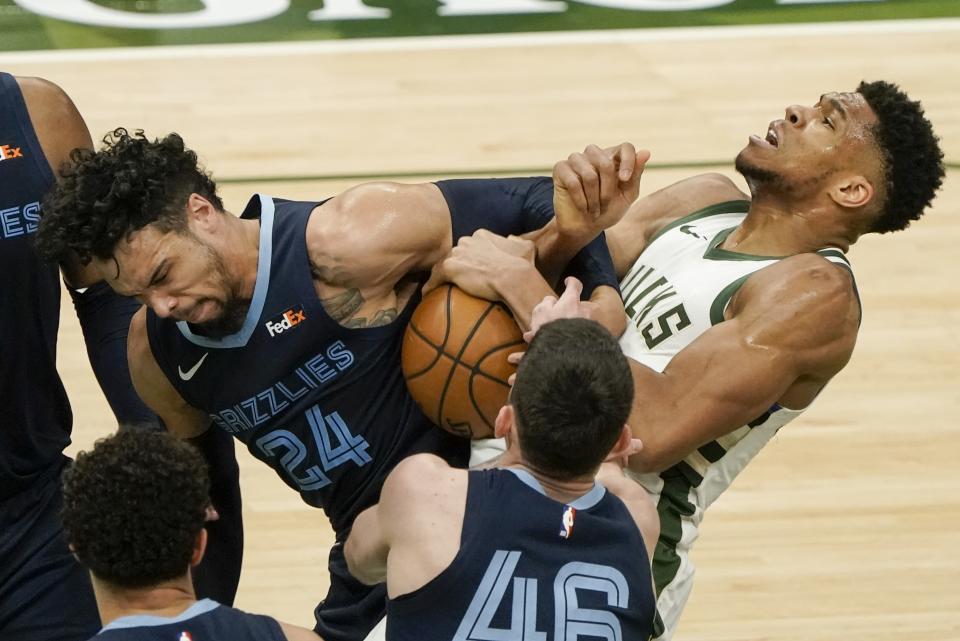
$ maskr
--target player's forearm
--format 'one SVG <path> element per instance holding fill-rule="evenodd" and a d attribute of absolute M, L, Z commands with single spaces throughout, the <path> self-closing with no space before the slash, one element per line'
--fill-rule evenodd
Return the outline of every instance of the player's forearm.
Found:
<path fill-rule="evenodd" d="M 536 249 L 536 266 L 547 282 L 554 286 L 560 281 L 563 272 L 572 259 L 590 242 L 593 238 L 575 238 L 561 233 L 555 219 L 551 219 L 545 226 L 523 236 L 528 239 L 533 241 Z"/>
<path fill-rule="evenodd" d="M 592 318 L 609 331 L 614 337 L 619 338 L 623 333 L 626 327 L 626 317 L 623 302 L 618 291 L 611 286 L 600 286 L 595 289 L 590 298 L 591 302 L 596 303 L 596 308 Z"/>
<path fill-rule="evenodd" d="M 127 333 L 131 317 L 141 307 L 137 301 L 118 295 L 102 281 L 82 290 L 69 289 L 84 338 L 90 363 L 101 389 L 120 425 L 158 425 L 158 419 L 143 402 L 133 387 L 127 361 Z"/>
<path fill-rule="evenodd" d="M 628 423 L 635 436 L 644 442 L 642 451 L 630 458 L 630 468 L 637 473 L 660 472 L 678 463 L 700 447 L 747 424 L 763 414 L 782 396 L 790 381 L 789 364 L 776 368 L 777 359 L 768 359 L 764 354 L 750 359 L 730 345 L 716 345 L 713 355 L 680 354 L 662 374 L 629 359 L 635 386 L 635 399 Z"/>
<path fill-rule="evenodd" d="M 532 264 L 516 260 L 514 265 L 509 266 L 500 272 L 495 280 L 494 285 L 499 298 L 507 305 L 521 329 L 524 333 L 530 329 L 533 309 L 545 296 L 554 296 L 555 292 L 542 275 Z"/>

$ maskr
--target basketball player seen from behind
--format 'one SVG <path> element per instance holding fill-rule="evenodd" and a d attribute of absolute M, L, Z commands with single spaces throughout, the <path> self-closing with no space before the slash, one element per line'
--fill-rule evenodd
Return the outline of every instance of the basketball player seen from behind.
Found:
<path fill-rule="evenodd" d="M 261 616 L 248 614 L 208 599 L 197 601 L 190 575 L 203 556 L 208 538 L 204 525 L 211 505 L 205 464 L 196 450 L 166 433 L 126 431 L 97 442 L 92 451 L 80 453 L 75 463 L 65 472 L 63 521 L 67 540 L 81 563 L 89 569 L 104 629 L 93 638 L 99 641 L 322 641 L 314 632 Z"/>
<path fill-rule="evenodd" d="M 344 549 L 351 572 L 365 583 L 387 582 L 387 638 L 393 641 L 492 639 L 571 639 L 580 637 L 641 640 L 650 638 L 654 620 L 654 597 L 648 556 L 658 532 L 658 517 L 646 492 L 620 477 L 616 497 L 594 479 L 603 460 L 634 451 L 626 421 L 634 394 L 629 367 L 615 339 L 597 323 L 583 319 L 561 319 L 539 330 L 520 366 L 509 402 L 496 417 L 496 434 L 506 439 L 508 449 L 493 470 L 457 470 L 436 456 L 421 454 L 403 460 L 388 477 L 378 504 L 359 514 Z"/>
<path fill-rule="evenodd" d="M 645 447 L 630 459 L 630 472 L 656 497 L 661 518 L 661 533 L 653 563 L 666 639 L 670 638 L 692 588 L 694 569 L 688 556 L 706 509 L 782 426 L 800 414 L 851 358 L 862 311 L 846 252 L 862 234 L 898 231 L 920 217 L 941 184 L 944 172 L 938 141 L 920 105 L 889 82 L 862 83 L 855 92 L 823 94 L 812 106 L 793 105 L 760 136 L 754 136 L 736 158 L 736 168 L 746 178 L 751 194 L 749 198 L 722 175 L 704 175 L 685 180 L 638 200 L 620 223 L 606 232 L 620 282 L 629 322 L 620 343 L 630 362 L 638 397 L 628 423 Z M 589 150 L 557 166 L 561 175 L 597 151 Z M 500 257 L 469 255 L 472 263 L 497 262 Z M 584 212 L 590 191 L 579 199 Z"/>

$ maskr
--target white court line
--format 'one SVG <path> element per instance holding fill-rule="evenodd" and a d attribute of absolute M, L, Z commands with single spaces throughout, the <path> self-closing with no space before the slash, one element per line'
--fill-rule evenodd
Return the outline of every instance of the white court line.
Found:
<path fill-rule="evenodd" d="M 886 34 L 934 33 L 960 31 L 960 18 L 929 19 L 796 24 L 633 29 L 504 34 L 457 35 L 372 38 L 295 42 L 131 47 L 100 49 L 73 49 L 0 53 L 0 65 L 20 63 L 50 63 L 122 60 L 126 61 L 211 58 L 272 57 L 299 54 L 333 54 L 367 52 L 472 49 L 582 44 L 622 44 L 719 40 L 751 38 L 782 38 Z"/>

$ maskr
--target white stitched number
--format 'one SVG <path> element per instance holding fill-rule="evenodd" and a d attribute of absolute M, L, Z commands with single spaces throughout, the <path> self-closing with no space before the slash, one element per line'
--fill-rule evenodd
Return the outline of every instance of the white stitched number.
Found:
<path fill-rule="evenodd" d="M 498 550 L 494 555 L 456 632 L 453 641 L 546 641 L 546 632 L 536 630 L 538 580 L 513 576 L 522 552 Z M 606 602 L 610 607 L 627 608 L 629 589 L 625 578 L 621 572 L 610 566 L 570 561 L 559 570 L 553 584 L 555 621 L 553 639 L 557 641 L 576 641 L 581 637 L 601 638 L 610 641 L 623 641 L 620 623 L 614 612 L 578 607 L 578 590 L 606 593 Z M 510 628 L 492 628 L 491 623 L 512 583 Z"/>
<path fill-rule="evenodd" d="M 373 460 L 367 452 L 369 445 L 361 436 L 353 435 L 340 415 L 336 412 L 325 416 L 316 405 L 305 411 L 322 468 L 314 464 L 301 471 L 297 469 L 307 457 L 307 446 L 292 432 L 282 429 L 275 430 L 257 439 L 255 444 L 265 456 L 275 459 L 301 491 L 318 490 L 332 483 L 326 473 L 350 461 L 361 468 Z"/>

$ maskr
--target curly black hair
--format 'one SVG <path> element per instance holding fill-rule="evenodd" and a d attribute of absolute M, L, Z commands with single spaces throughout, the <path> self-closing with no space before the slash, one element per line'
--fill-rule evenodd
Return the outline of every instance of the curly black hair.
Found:
<path fill-rule="evenodd" d="M 511 391 L 510 402 L 515 409 L 517 433 L 524 457 L 533 467 L 557 479 L 570 479 L 595 471 L 614 445 L 630 413 L 634 396 L 634 385 L 629 365 L 616 340 L 595 321 L 578 318 L 556 320 L 546 324 L 538 331 L 519 366 L 515 384 Z"/>
<path fill-rule="evenodd" d="M 869 231 L 883 233 L 905 229 L 911 221 L 919 219 L 931 202 L 942 183 L 945 173 L 939 139 L 934 133 L 932 125 L 925 117 L 924 111 L 919 101 L 913 101 L 895 84 L 882 81 L 868 82 L 862 81 L 857 89 L 877 116 L 878 122 L 869 128 L 881 152 L 885 175 L 886 199 L 882 212 Z"/>
<path fill-rule="evenodd" d="M 66 536 L 79 560 L 100 580 L 120 588 L 144 588 L 186 575 L 196 541 L 205 521 L 206 509 L 210 504 L 208 476 L 203 458 L 194 448 L 167 433 L 138 430 L 127 430 L 98 441 L 91 451 L 80 453 L 64 474 L 62 518 Z"/>
<path fill-rule="evenodd" d="M 44 198 L 40 224 L 35 240 L 36 249 L 47 260 L 60 262 L 73 251 L 85 265 L 93 256 L 106 260 L 113 255 L 117 244 L 145 226 L 153 224 L 162 232 L 186 230 L 186 204 L 191 192 L 201 195 L 222 211 L 223 206 L 211 176 L 199 167 L 196 153 L 186 148 L 183 139 L 174 132 L 161 139 L 148 140 L 141 129 L 129 134 L 125 128 L 118 128 L 104 136 L 101 150 L 74 149 L 63 173 L 63 180 Z"/>

